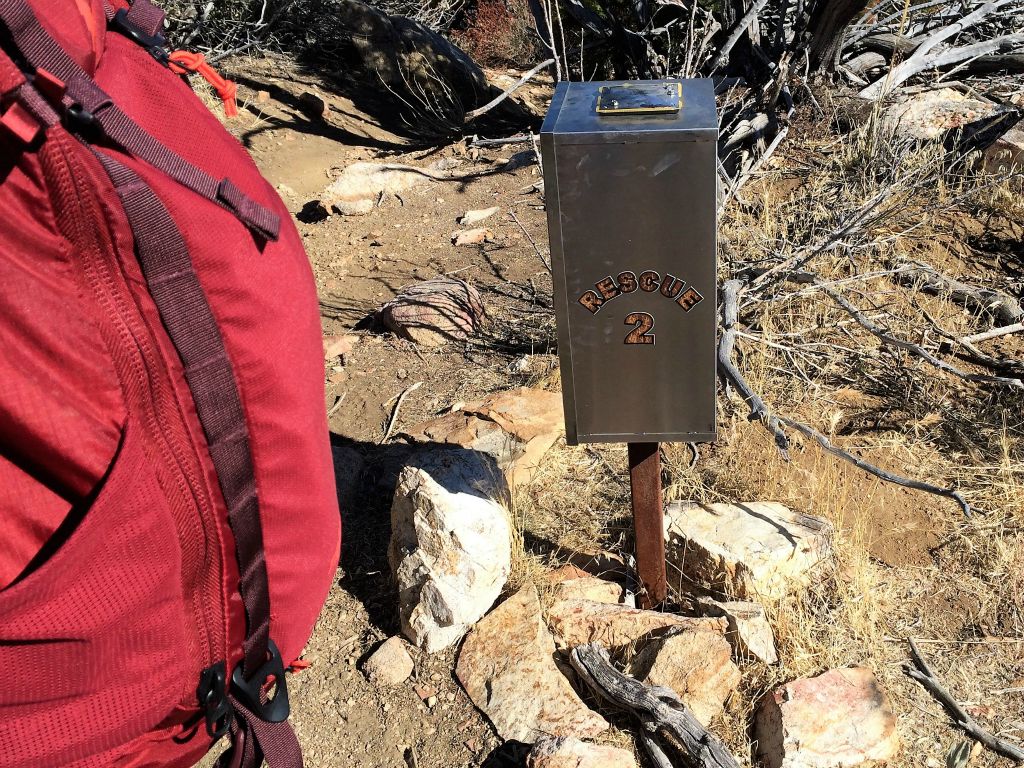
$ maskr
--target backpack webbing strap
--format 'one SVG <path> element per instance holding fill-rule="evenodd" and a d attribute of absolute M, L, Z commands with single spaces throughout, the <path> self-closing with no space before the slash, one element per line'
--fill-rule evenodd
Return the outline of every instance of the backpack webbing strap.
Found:
<path fill-rule="evenodd" d="M 124 12 L 126 20 L 134 27 L 138 29 L 145 35 L 151 38 L 162 37 L 162 31 L 164 26 L 165 12 L 149 0 L 134 0 Z M 120 12 L 119 11 L 108 17 L 108 22 Z"/>
<path fill-rule="evenodd" d="M 277 214 L 246 196 L 227 178 L 219 180 L 193 165 L 168 148 L 144 130 L 116 105 L 112 100 L 45 30 L 24 0 L 0 0 L 0 19 L 7 28 L 19 52 L 35 69 L 44 69 L 64 82 L 67 88 L 66 105 L 73 128 L 86 133 L 94 127 L 127 152 L 164 172 L 189 189 L 229 210 L 247 227 L 266 238 L 276 241 L 280 228 L 280 220 Z M 150 15 L 143 13 L 143 21 Z"/>
<path fill-rule="evenodd" d="M 242 596 L 248 621 L 243 670 L 248 678 L 266 664 L 269 645 L 269 593 L 256 486 L 247 426 L 234 374 L 217 324 L 194 269 L 184 240 L 164 204 L 134 172 L 105 154 L 95 152 L 120 197 L 134 235 L 139 262 L 162 321 L 180 357 L 228 510 L 228 518 L 236 543 Z"/>
<path fill-rule="evenodd" d="M 240 756 L 239 767 L 254 768 L 265 755 L 271 768 L 302 768 L 302 758 L 298 743 L 287 719 L 289 706 L 285 673 L 279 651 L 269 636 L 270 600 L 258 500 L 247 427 L 236 382 L 220 331 L 192 264 L 187 246 L 171 215 L 152 190 L 132 171 L 104 153 L 93 150 L 111 179 L 121 201 L 134 236 L 139 263 L 166 330 L 180 356 L 228 511 L 228 518 L 235 542 L 240 576 L 239 589 L 245 609 L 247 626 L 242 663 L 236 667 L 228 697 L 236 716 L 231 726 L 236 742 L 231 753 Z M 274 698 L 268 701 L 267 687 L 276 686 Z"/>

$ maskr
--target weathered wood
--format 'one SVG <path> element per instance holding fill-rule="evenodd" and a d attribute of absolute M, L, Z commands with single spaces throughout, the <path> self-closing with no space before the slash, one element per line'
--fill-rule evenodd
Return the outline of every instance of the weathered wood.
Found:
<path fill-rule="evenodd" d="M 948 297 L 972 310 L 986 313 L 1005 325 L 1010 325 L 1024 320 L 1024 312 L 1018 300 L 1009 295 L 996 290 L 968 284 L 942 274 L 927 264 L 915 262 L 894 274 L 898 282 L 905 285 L 912 285 L 929 294 Z"/>
<path fill-rule="evenodd" d="M 1018 762 L 1024 762 L 1024 748 L 995 737 L 983 728 L 965 711 L 951 694 L 942 686 L 934 672 L 926 662 L 913 639 L 908 637 L 913 663 L 903 666 L 906 674 L 923 685 L 933 697 L 942 704 L 953 717 L 956 725 L 977 741 L 990 750 Z"/>
<path fill-rule="evenodd" d="M 739 763 L 718 738 L 706 730 L 675 693 L 665 688 L 648 686 L 620 672 L 611 664 L 608 654 L 600 644 L 593 643 L 575 647 L 570 654 L 571 664 L 585 684 L 600 698 L 612 707 L 627 712 L 639 721 L 641 729 L 640 741 L 656 766 L 663 768 L 674 766 L 691 766 L 695 768 L 739 768 Z M 671 761 L 671 756 L 677 756 L 678 762 Z"/>
<path fill-rule="evenodd" d="M 964 337 L 958 340 L 963 344 L 971 344 L 1007 335 L 1018 333 L 1024 331 L 1024 323 L 1014 323 L 1012 324 L 994 328 L 984 332 Z"/>
<path fill-rule="evenodd" d="M 943 65 L 933 60 L 930 64 L 937 69 L 942 69 L 956 66 L 958 74 L 972 76 L 1002 72 L 1011 73 L 1024 71 L 1024 53 L 1013 52 L 1009 53 L 993 53 L 975 56 L 964 61 Z M 862 38 L 854 48 L 858 49 L 862 48 L 871 53 L 875 53 L 890 58 L 896 53 L 906 56 L 913 52 L 920 41 L 911 39 L 892 33 L 876 33 Z M 845 64 L 850 68 L 856 59 L 852 59 Z"/>
<path fill-rule="evenodd" d="M 811 70 L 823 69 L 830 72 L 834 68 L 845 28 L 861 13 L 867 4 L 866 0 L 830 0 L 826 2 L 819 2 L 815 5 L 808 27 L 810 41 L 807 50 Z"/>
<path fill-rule="evenodd" d="M 637 570 L 643 590 L 640 596 L 643 607 L 650 608 L 663 602 L 667 596 L 664 525 L 659 443 L 628 443 L 628 456 L 630 475 L 632 512 L 634 523 Z"/>
<path fill-rule="evenodd" d="M 907 59 L 894 68 L 890 73 L 861 91 L 860 95 L 865 98 L 881 98 L 913 76 L 928 69 L 964 61 L 972 57 L 994 53 L 1004 44 L 1024 42 L 1024 35 L 1009 35 L 994 41 L 988 40 L 978 44 L 948 49 L 932 55 L 931 53 L 939 44 L 972 27 L 1014 0 L 992 0 L 952 23 L 933 32 L 921 41 Z"/>

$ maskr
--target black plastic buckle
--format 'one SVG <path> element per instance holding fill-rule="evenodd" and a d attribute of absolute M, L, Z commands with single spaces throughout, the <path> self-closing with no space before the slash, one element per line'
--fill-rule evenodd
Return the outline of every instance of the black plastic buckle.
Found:
<path fill-rule="evenodd" d="M 91 141 L 95 139 L 100 132 L 97 120 L 94 114 L 84 108 L 81 104 L 74 103 L 64 109 L 64 125 L 71 132 L 81 136 Z"/>
<path fill-rule="evenodd" d="M 277 723 L 287 720 L 290 711 L 284 666 L 279 650 L 273 641 L 268 639 L 268 650 L 270 657 L 251 677 L 248 681 L 243 677 L 242 664 L 236 665 L 232 677 L 232 690 L 238 700 L 247 708 L 265 722 Z M 264 688 L 272 678 L 275 688 L 273 697 L 263 701 Z"/>
<path fill-rule="evenodd" d="M 234 717 L 234 711 L 227 696 L 227 685 L 226 664 L 223 660 L 201 671 L 197 695 L 201 709 L 204 715 L 207 733 L 215 742 L 228 733 Z"/>
<path fill-rule="evenodd" d="M 110 28 L 125 36 L 143 48 L 160 63 L 165 65 L 169 63 L 169 55 L 166 49 L 166 38 L 158 33 L 152 36 L 145 33 L 131 22 L 128 18 L 128 9 L 121 9 L 116 12 L 109 24 Z"/>

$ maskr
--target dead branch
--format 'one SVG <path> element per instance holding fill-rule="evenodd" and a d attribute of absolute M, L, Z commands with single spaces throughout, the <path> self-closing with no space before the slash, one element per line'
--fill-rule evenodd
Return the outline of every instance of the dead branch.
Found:
<path fill-rule="evenodd" d="M 865 98 L 874 99 L 884 96 L 913 76 L 930 68 L 968 59 L 973 55 L 981 55 L 991 53 L 999 49 L 1003 42 L 993 48 L 978 49 L 976 53 L 968 53 L 961 58 L 956 58 L 967 46 L 951 49 L 933 56 L 928 56 L 939 44 L 975 25 L 1000 8 L 1016 0 L 992 0 L 946 26 L 939 29 L 924 39 L 907 59 L 893 69 L 885 76 L 861 91 L 860 95 Z M 1016 39 L 1020 35 L 1010 35 L 1006 43 L 1022 41 Z"/>
<path fill-rule="evenodd" d="M 418 381 L 408 387 L 397 396 L 397 401 L 391 414 L 383 436 L 379 442 L 383 445 L 390 437 L 396 424 L 400 409 L 406 397 L 412 392 L 418 389 L 424 382 Z"/>
<path fill-rule="evenodd" d="M 656 766 L 671 768 L 670 754 L 676 754 L 688 766 L 703 768 L 739 768 L 739 763 L 718 738 L 706 730 L 673 691 L 665 688 L 648 686 L 620 672 L 611 663 L 607 652 L 598 642 L 575 647 L 570 654 L 571 664 L 585 684 L 600 698 L 614 708 L 625 711 L 638 720 L 641 727 L 640 740 Z"/>
<path fill-rule="evenodd" d="M 738 294 L 743 282 L 737 280 L 728 280 L 722 287 L 722 305 L 723 331 L 718 347 L 718 364 L 736 387 L 751 409 L 749 419 L 760 421 L 772 435 L 778 448 L 785 460 L 789 461 L 789 442 L 779 423 L 778 418 L 774 416 L 757 393 L 750 386 L 732 361 L 732 357 L 737 335 Z"/>
<path fill-rule="evenodd" d="M 744 33 L 757 19 L 760 12 L 767 3 L 767 0 L 757 0 L 751 4 L 749 9 L 735 26 L 713 60 L 709 67 L 709 72 L 714 72 L 721 68 L 729 59 L 729 55 Z"/>
<path fill-rule="evenodd" d="M 834 445 L 822 434 L 807 425 L 785 417 L 780 417 L 781 421 L 788 426 L 815 440 L 827 452 L 852 464 L 874 476 L 891 483 L 955 500 L 960 506 L 965 516 L 971 516 L 971 510 L 969 505 L 960 493 L 953 489 L 948 489 L 888 472 Z"/>
<path fill-rule="evenodd" d="M 856 46 L 866 48 L 866 52 L 846 62 L 846 66 L 857 73 L 855 62 L 861 60 L 863 68 L 858 71 L 865 72 L 875 67 L 886 65 L 886 57 L 891 57 L 897 52 L 904 55 L 914 50 L 917 43 L 905 37 L 891 33 L 878 33 L 863 38 Z M 957 69 L 967 75 L 981 75 L 1002 72 L 1012 73 L 1024 71 L 1024 53 L 1009 53 L 977 55 L 962 63 Z M 933 63 L 933 67 L 940 70 L 944 67 Z"/>
<path fill-rule="evenodd" d="M 967 345 L 1024 331 L 1024 323 L 1017 323 L 995 328 L 984 332 L 964 337 L 958 340 L 962 344 Z"/>
<path fill-rule="evenodd" d="M 895 337 L 869 319 L 865 314 L 855 307 L 841 294 L 824 284 L 819 284 L 820 289 L 850 315 L 859 325 L 884 343 L 906 351 L 944 372 L 951 374 L 965 381 L 993 383 L 1017 389 L 1024 389 L 1024 382 L 1017 378 L 968 373 L 936 357 L 919 345 L 909 341 Z"/>
<path fill-rule="evenodd" d="M 920 652 L 913 638 L 908 638 L 913 664 L 904 664 L 904 670 L 908 676 L 917 681 L 941 704 L 953 718 L 956 726 L 963 730 L 972 738 L 990 750 L 1017 762 L 1024 762 L 1024 748 L 998 738 L 988 732 L 975 721 L 943 686 Z"/>
<path fill-rule="evenodd" d="M 958 503 L 965 515 L 970 515 L 970 507 L 962 496 L 955 489 L 948 489 L 886 471 L 834 445 L 823 435 L 809 426 L 789 418 L 776 416 L 765 404 L 763 400 L 750 386 L 731 359 L 736 338 L 738 334 L 734 327 L 737 321 L 737 296 L 741 283 L 738 279 L 725 282 L 722 295 L 723 315 L 723 331 L 718 350 L 718 360 L 720 368 L 740 392 L 751 409 L 750 418 L 760 421 L 773 436 L 785 461 L 791 460 L 788 453 L 789 442 L 780 425 L 784 424 L 815 440 L 826 451 L 887 482 L 952 499 Z"/>
<path fill-rule="evenodd" d="M 915 286 L 932 295 L 947 296 L 973 310 L 988 313 L 1001 322 L 1008 325 L 1024 321 L 1024 311 L 1018 301 L 1007 294 L 991 289 L 974 286 L 943 275 L 929 265 L 919 262 L 914 262 L 894 274 L 898 282 Z"/>
<path fill-rule="evenodd" d="M 937 321 L 922 307 L 918 305 L 918 309 L 931 326 L 933 330 L 946 340 L 963 348 L 956 354 L 972 363 L 983 365 L 997 371 L 1013 371 L 1024 375 L 1024 361 L 1007 358 L 999 359 L 985 353 L 976 347 L 969 337 L 959 338 L 939 325 Z"/>
<path fill-rule="evenodd" d="M 487 104 L 466 113 L 465 118 L 466 122 L 473 120 L 488 112 L 506 99 L 530 80 L 543 69 L 555 63 L 555 58 L 549 58 L 536 66 L 528 72 L 513 85 Z"/>

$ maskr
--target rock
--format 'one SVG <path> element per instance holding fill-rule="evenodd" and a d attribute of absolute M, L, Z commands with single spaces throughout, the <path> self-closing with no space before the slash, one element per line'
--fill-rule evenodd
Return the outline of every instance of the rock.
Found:
<path fill-rule="evenodd" d="M 299 95 L 298 100 L 298 108 L 303 114 L 312 119 L 323 119 L 327 109 L 324 99 L 310 92 L 306 91 Z"/>
<path fill-rule="evenodd" d="M 518 388 L 495 393 L 481 401 L 463 404 L 451 413 L 419 423 L 402 433 L 405 438 L 415 442 L 454 444 L 492 456 L 505 474 L 508 484 L 513 487 L 531 480 L 544 456 L 564 429 L 561 398 L 558 393 L 526 388 Z"/>
<path fill-rule="evenodd" d="M 495 206 L 490 208 L 477 210 L 470 210 L 457 219 L 458 223 L 463 226 L 471 226 L 484 220 L 496 214 L 501 210 L 499 206 Z"/>
<path fill-rule="evenodd" d="M 413 463 L 400 471 L 391 512 L 392 534 L 388 556 L 398 585 L 400 614 L 403 634 L 414 644 L 432 653 L 456 643 L 498 598 L 510 571 L 512 534 L 507 511 L 495 499 L 508 499 L 507 485 L 489 458 L 470 451 L 439 450 L 415 457 Z"/>
<path fill-rule="evenodd" d="M 296 213 L 296 217 L 299 221 L 309 224 L 318 223 L 326 220 L 331 217 L 331 213 L 327 206 L 319 199 L 316 199 L 305 202 L 300 210 Z"/>
<path fill-rule="evenodd" d="M 548 624 L 560 648 L 570 648 L 590 642 L 600 642 L 606 649 L 613 649 L 632 644 L 652 634 L 674 628 L 711 631 L 724 635 L 727 625 L 724 618 L 691 618 L 669 613 L 636 609 L 621 605 L 613 605 L 586 600 L 571 599 L 556 602 L 548 610 L 546 616 Z"/>
<path fill-rule="evenodd" d="M 571 737 L 556 737 L 546 736 L 537 740 L 527 758 L 526 768 L 638 768 L 638 764 L 632 752 L 615 747 L 590 744 Z"/>
<path fill-rule="evenodd" d="M 369 657 L 363 667 L 364 674 L 371 683 L 386 686 L 395 686 L 404 682 L 411 676 L 414 667 L 413 660 L 406 649 L 405 644 L 399 636 L 394 636 L 383 642 Z"/>
<path fill-rule="evenodd" d="M 943 88 L 917 94 L 884 110 L 881 117 L 881 123 L 884 128 L 903 138 L 928 141 L 943 140 L 953 133 L 971 133 L 984 127 L 986 122 L 1004 112 L 1014 113 L 1013 109 L 969 97 L 952 88 Z"/>
<path fill-rule="evenodd" d="M 545 735 L 592 737 L 606 730 L 608 725 L 603 718 L 583 704 L 553 661 L 554 643 L 543 622 L 537 589 L 529 584 L 500 605 L 476 625 L 463 644 L 456 668 L 456 675 L 474 704 L 488 717 L 502 738 L 530 743 Z"/>
<path fill-rule="evenodd" d="M 695 630 L 671 630 L 665 636 L 648 642 L 630 662 L 629 671 L 631 675 L 648 684 L 667 687 L 675 691 L 702 724 L 707 726 L 713 718 L 722 713 L 724 703 L 739 684 L 741 677 L 740 671 L 732 661 L 730 644 L 719 631 Z"/>
<path fill-rule="evenodd" d="M 1005 133 L 997 139 L 985 150 L 984 161 L 986 170 L 995 173 L 1008 173 L 1024 170 L 1024 129 L 1015 127 Z"/>
<path fill-rule="evenodd" d="M 350 354 L 355 345 L 360 341 L 359 335 L 349 334 L 327 336 L 323 338 L 324 356 L 327 360 Z"/>
<path fill-rule="evenodd" d="M 488 84 L 486 75 L 470 57 L 441 34 L 433 31 L 425 24 L 400 15 L 390 16 L 368 4 L 351 0 L 331 2 L 330 23 L 350 32 L 344 53 L 355 82 L 373 90 L 374 98 L 367 106 L 376 121 L 397 123 L 406 136 L 417 139 L 419 144 L 428 143 L 428 139 L 450 139 L 464 124 L 467 110 L 481 106 L 499 94 Z M 488 116 L 514 124 L 524 124 L 525 111 L 512 99 L 506 99 Z"/>
<path fill-rule="evenodd" d="M 884 762 L 896 756 L 899 749 L 896 721 L 888 700 L 870 669 L 856 667 L 829 671 L 817 677 L 800 679 L 784 685 L 765 697 L 754 718 L 758 752 L 768 768 L 836 768 Z"/>
<path fill-rule="evenodd" d="M 493 242 L 494 236 L 491 230 L 483 228 L 472 229 L 460 231 L 452 234 L 452 241 L 454 245 L 459 246 L 479 245 L 488 242 Z"/>
<path fill-rule="evenodd" d="M 779 661 L 773 632 L 768 620 L 764 606 L 758 603 L 742 601 L 731 601 L 721 602 L 706 598 L 698 598 L 697 603 L 702 615 L 725 617 L 728 622 L 727 638 L 732 645 L 737 657 L 750 657 L 767 664 L 774 664 Z"/>
<path fill-rule="evenodd" d="M 267 104 L 270 100 L 270 93 L 265 90 L 259 90 L 256 95 L 256 99 L 257 103 L 262 104 Z"/>
<path fill-rule="evenodd" d="M 401 193 L 426 185 L 436 177 L 444 177 L 455 161 L 451 158 L 444 158 L 428 166 L 426 170 L 411 166 L 360 162 L 349 165 L 342 172 L 319 196 L 324 205 L 344 215 L 361 215 L 371 212 L 382 196 Z"/>
<path fill-rule="evenodd" d="M 582 599 L 600 603 L 615 604 L 625 603 L 626 591 L 623 585 L 587 575 L 581 578 L 564 579 L 554 584 L 553 598 L 557 600 Z"/>
<path fill-rule="evenodd" d="M 332 445 L 332 456 L 339 507 L 343 517 L 350 513 L 354 505 L 355 498 L 365 461 L 361 454 L 352 447 L 339 445 Z"/>
<path fill-rule="evenodd" d="M 400 336 L 426 346 L 436 346 L 452 340 L 464 340 L 479 329 L 485 313 L 480 295 L 476 288 L 461 280 L 445 277 L 438 277 L 405 288 L 393 299 L 382 307 L 378 315 L 385 326 Z"/>
<path fill-rule="evenodd" d="M 545 574 L 545 578 L 549 584 L 556 585 L 562 582 L 580 579 L 590 578 L 591 574 L 579 567 L 570 563 L 568 563 Z"/>
<path fill-rule="evenodd" d="M 831 525 L 823 519 L 793 512 L 783 505 L 774 502 L 726 503 L 703 506 L 676 502 L 667 507 L 665 522 L 668 559 L 689 579 L 706 587 L 722 590 L 741 599 L 755 598 L 780 599 L 798 586 L 805 586 L 813 581 L 820 565 L 831 557 Z"/>

